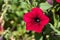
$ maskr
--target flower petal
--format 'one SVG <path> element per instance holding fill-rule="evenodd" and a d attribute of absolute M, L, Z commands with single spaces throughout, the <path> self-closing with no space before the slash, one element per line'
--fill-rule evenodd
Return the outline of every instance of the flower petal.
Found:
<path fill-rule="evenodd" d="M 33 20 L 31 18 L 33 17 L 29 14 L 31 13 L 26 13 L 24 16 L 24 21 L 27 22 L 31 22 Z"/>
<path fill-rule="evenodd" d="M 30 23 L 26 23 L 26 30 L 29 30 L 34 31 L 40 33 L 41 33 L 44 26 L 43 26 L 39 24 Z"/>

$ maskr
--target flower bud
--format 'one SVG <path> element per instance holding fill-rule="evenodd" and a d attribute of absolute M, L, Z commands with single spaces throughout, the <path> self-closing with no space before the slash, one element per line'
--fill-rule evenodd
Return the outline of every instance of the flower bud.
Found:
<path fill-rule="evenodd" d="M 53 5 L 53 0 L 47 0 L 47 2 L 51 5 Z"/>

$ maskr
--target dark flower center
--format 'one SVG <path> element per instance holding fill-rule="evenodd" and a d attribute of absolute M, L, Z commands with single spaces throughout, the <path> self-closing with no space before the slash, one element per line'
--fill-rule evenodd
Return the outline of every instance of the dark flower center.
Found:
<path fill-rule="evenodd" d="M 38 18 L 34 18 L 34 21 L 38 23 L 40 22 L 40 19 L 37 17 Z"/>

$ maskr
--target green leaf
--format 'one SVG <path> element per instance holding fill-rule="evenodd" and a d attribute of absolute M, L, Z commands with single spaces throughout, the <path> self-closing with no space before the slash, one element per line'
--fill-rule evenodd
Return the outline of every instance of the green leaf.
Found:
<path fill-rule="evenodd" d="M 0 0 L 0 6 L 2 2 L 2 1 L 3 0 Z"/>
<path fill-rule="evenodd" d="M 12 8 L 11 6 L 12 11 L 16 10 L 16 5 L 12 5 Z"/>
<path fill-rule="evenodd" d="M 58 24 L 58 29 L 60 26 L 60 21 Z"/>
<path fill-rule="evenodd" d="M 55 28 L 54 27 L 51 23 L 49 23 L 50 27 L 56 32 L 58 33 L 55 34 L 60 35 L 60 31 L 59 31 Z"/>
<path fill-rule="evenodd" d="M 18 0 L 13 0 L 13 3 L 17 3 Z"/>
<path fill-rule="evenodd" d="M 43 40 L 43 36 L 41 36 L 40 40 Z"/>
<path fill-rule="evenodd" d="M 35 33 L 35 40 L 39 40 L 43 39 L 40 37 L 43 35 L 39 33 Z M 40 38 L 41 38 L 41 39 L 40 39 Z"/>
<path fill-rule="evenodd" d="M 40 5 L 40 9 L 41 7 L 43 11 L 45 11 L 53 6 L 51 5 L 46 2 L 45 3 L 41 3 Z"/>
<path fill-rule="evenodd" d="M 28 3 L 24 2 L 21 2 L 21 8 L 26 8 L 27 5 L 26 4 Z"/>
<path fill-rule="evenodd" d="M 22 17 L 24 13 L 23 11 L 18 12 L 20 11 L 16 11 L 16 15 L 20 17 Z"/>
<path fill-rule="evenodd" d="M 58 7 L 57 10 L 58 12 L 60 9 L 60 7 Z"/>
<path fill-rule="evenodd" d="M 17 30 L 21 36 L 22 35 L 26 32 L 25 24 L 24 26 L 24 22 L 23 20 L 21 24 L 19 24 L 18 28 L 17 26 Z"/>

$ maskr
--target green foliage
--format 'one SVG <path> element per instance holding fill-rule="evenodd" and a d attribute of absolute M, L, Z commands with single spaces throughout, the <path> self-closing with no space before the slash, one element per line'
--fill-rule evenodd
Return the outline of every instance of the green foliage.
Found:
<path fill-rule="evenodd" d="M 41 7 L 43 11 L 45 11 L 53 6 L 51 5 L 46 2 L 40 4 L 40 9 Z"/>
<path fill-rule="evenodd" d="M 60 4 L 59 3 L 56 3 L 56 1 L 53 0 L 54 3 L 53 3 L 53 5 L 51 5 L 47 2 L 47 0 L 0 0 L 0 16 L 2 16 L 4 22 L 3 22 L 3 26 L 4 26 L 4 32 L 1 34 L 0 35 L 4 37 L 3 39 L 5 40 L 6 39 L 6 40 L 10 40 L 11 39 L 12 40 L 12 39 L 15 39 L 15 40 L 45 40 L 46 39 L 46 40 L 53 40 L 54 37 L 57 37 L 57 39 L 56 38 L 54 40 L 56 39 L 56 40 L 58 40 L 58 38 L 60 38 L 60 37 L 55 36 L 51 34 L 60 35 L 60 15 L 59 14 L 60 14 Z M 25 13 L 31 11 L 31 10 L 33 7 L 40 7 L 45 12 L 45 14 L 47 14 L 48 17 L 50 18 L 50 21 L 49 24 L 46 25 L 46 27 L 43 29 L 42 33 L 36 33 L 32 31 L 26 31 L 26 23 L 24 22 L 23 17 Z M 46 37 L 48 35 L 48 37 Z M 13 38 L 11 39 L 11 37 Z M 54 33 L 51 33 L 54 32 Z M 1 19 L 0 19 L 1 20 Z M 1 24 L 1 23 L 0 23 Z M 53 37 L 52 37 L 53 36 Z M 5 39 L 4 39 L 5 38 Z M 60 39 L 59 39 L 60 40 Z"/>

